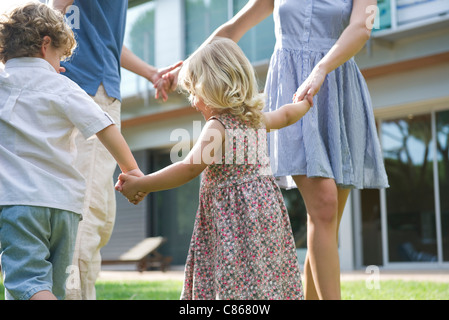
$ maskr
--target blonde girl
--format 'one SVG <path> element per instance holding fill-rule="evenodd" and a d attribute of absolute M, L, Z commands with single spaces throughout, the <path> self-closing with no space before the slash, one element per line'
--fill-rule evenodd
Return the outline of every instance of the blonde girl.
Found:
<path fill-rule="evenodd" d="M 191 104 L 203 114 L 206 124 L 196 144 L 184 159 L 154 173 L 138 178 L 124 174 L 119 177 L 121 186 L 117 187 L 130 201 L 136 204 L 148 193 L 178 187 L 188 182 L 202 173 L 199 204 L 185 270 L 185 278 L 182 299 L 303 299 L 303 293 L 300 272 L 290 223 L 281 192 L 270 172 L 270 166 L 266 151 L 265 132 L 285 127 L 298 121 L 311 108 L 307 100 L 301 102 L 288 104 L 273 112 L 263 114 L 264 96 L 259 93 L 253 68 L 237 44 L 230 39 L 216 38 L 193 54 L 184 64 L 179 75 L 179 83 L 190 95 Z"/>

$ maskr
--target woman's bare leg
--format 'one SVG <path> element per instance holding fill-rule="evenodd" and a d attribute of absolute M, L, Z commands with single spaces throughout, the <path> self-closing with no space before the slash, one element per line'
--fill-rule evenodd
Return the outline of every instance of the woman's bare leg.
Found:
<path fill-rule="evenodd" d="M 318 300 L 320 299 L 318 295 L 317 291 L 313 278 L 310 262 L 309 256 L 309 252 L 307 251 L 305 259 L 304 268 L 304 287 L 305 299 L 308 300 Z"/>
<path fill-rule="evenodd" d="M 340 268 L 338 250 L 338 230 L 342 215 L 350 189 L 342 189 L 337 187 L 333 179 L 321 178 L 308 178 L 305 176 L 294 176 L 293 178 L 301 193 L 305 203 L 308 215 L 307 236 L 308 246 L 304 269 L 305 279 L 305 299 L 324 299 L 328 300 L 341 298 L 340 281 Z"/>

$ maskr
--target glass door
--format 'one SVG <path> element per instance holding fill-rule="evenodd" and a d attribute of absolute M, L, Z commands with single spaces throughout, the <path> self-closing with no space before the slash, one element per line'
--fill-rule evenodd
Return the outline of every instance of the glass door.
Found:
<path fill-rule="evenodd" d="M 167 238 L 167 242 L 158 250 L 161 254 L 173 257 L 172 265 L 184 265 L 186 260 L 194 225 L 195 218 L 199 202 L 199 196 L 200 178 L 199 176 L 186 184 L 173 189 L 152 193 L 148 196 L 150 200 L 149 210 L 150 216 L 149 231 L 152 236 L 163 236 Z M 154 150 L 151 154 L 150 165 L 150 172 L 154 172 L 172 164 L 169 152 L 164 150 L 159 152 Z"/>
<path fill-rule="evenodd" d="M 383 121 L 381 127 L 381 133 L 385 163 L 389 178 L 390 188 L 385 190 L 386 196 L 387 233 L 388 245 L 388 262 L 433 262 L 437 261 L 437 243 L 435 217 L 435 193 L 433 179 L 433 167 L 431 118 L 430 114 L 411 116 Z"/>
<path fill-rule="evenodd" d="M 442 249 L 442 258 L 444 262 L 449 261 L 449 111 L 436 112 L 436 139 L 437 161 L 437 171 L 439 191 L 440 223 L 441 227 Z"/>
<path fill-rule="evenodd" d="M 379 190 L 358 190 L 360 215 L 361 245 L 359 261 L 361 265 L 403 266 L 407 264 L 417 266 L 439 266 L 449 262 L 449 109 L 421 114 L 411 114 L 379 121 L 379 131 L 387 173 L 389 178 L 390 188 Z"/>

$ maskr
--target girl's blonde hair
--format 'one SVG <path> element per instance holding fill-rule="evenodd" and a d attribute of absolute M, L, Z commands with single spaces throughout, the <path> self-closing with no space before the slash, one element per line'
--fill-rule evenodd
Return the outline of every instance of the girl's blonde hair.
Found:
<path fill-rule="evenodd" d="M 44 4 L 36 2 L 31 2 L 17 7 L 7 14 L 3 14 L 0 18 L 0 60 L 4 63 L 10 59 L 20 57 L 34 57 L 38 56 L 45 36 L 49 36 L 52 41 L 52 46 L 59 49 L 63 49 L 63 58 L 67 58 L 71 56 L 76 46 L 76 43 L 73 32 L 65 22 L 62 13 L 51 8 Z"/>
<path fill-rule="evenodd" d="M 189 57 L 184 63 L 179 75 L 178 83 L 184 89 L 190 93 L 190 100 L 195 96 L 201 98 L 207 106 L 213 108 L 219 112 L 228 112 L 251 124 L 256 127 L 260 127 L 262 122 L 262 111 L 265 100 L 263 94 L 259 93 L 257 82 L 254 70 L 251 64 L 239 46 L 232 40 L 225 38 L 214 38 L 212 41 L 201 48 Z"/>

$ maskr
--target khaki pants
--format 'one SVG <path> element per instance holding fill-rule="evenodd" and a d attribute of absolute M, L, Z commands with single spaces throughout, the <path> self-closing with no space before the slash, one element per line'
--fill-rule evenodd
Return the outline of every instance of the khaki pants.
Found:
<path fill-rule="evenodd" d="M 83 219 L 79 225 L 72 265 L 66 287 L 66 300 L 96 300 L 95 282 L 101 269 L 101 260 L 100 249 L 109 241 L 115 221 L 116 207 L 115 194 L 113 176 L 117 163 L 95 135 L 86 140 L 79 132 L 76 141 L 78 155 L 75 165 L 86 178 L 86 192 L 83 210 Z M 111 116 L 119 127 L 120 121 L 120 112 L 121 104 L 119 100 L 107 96 L 103 86 L 100 86 L 94 98 L 95 102 L 106 112 Z"/>

